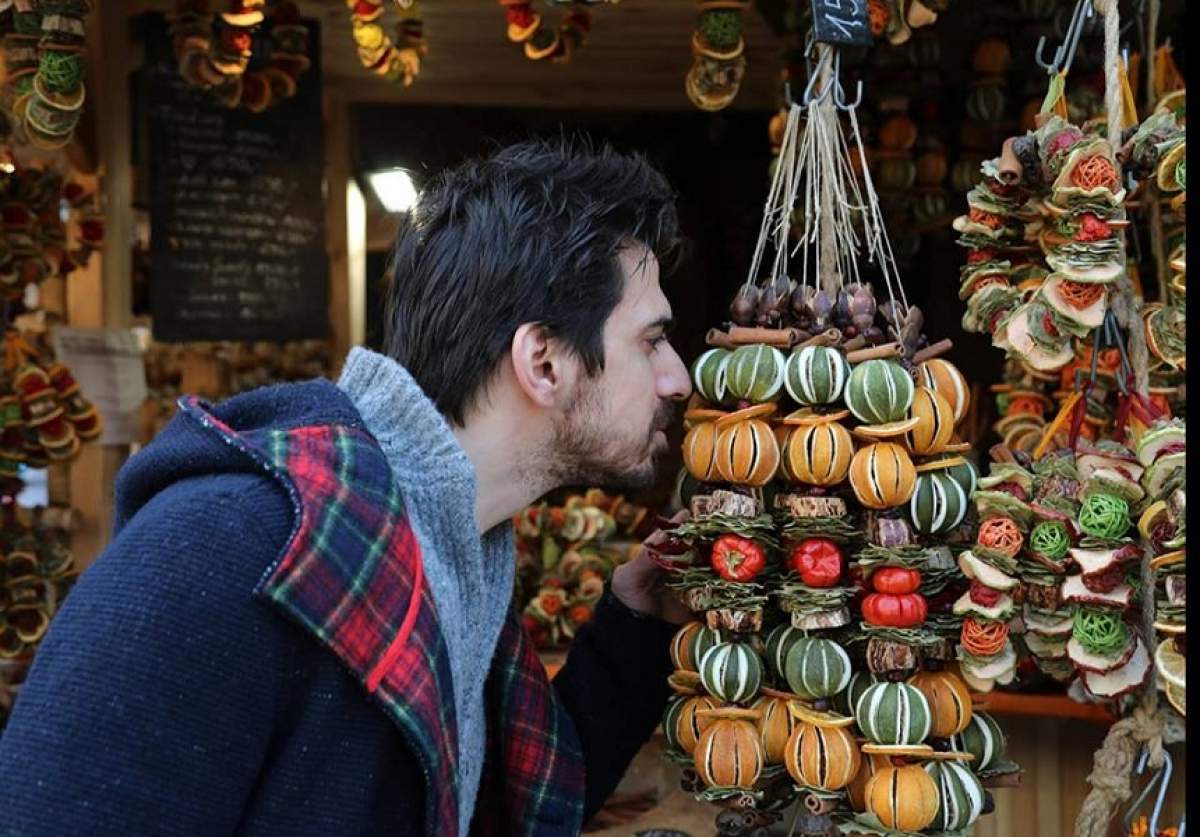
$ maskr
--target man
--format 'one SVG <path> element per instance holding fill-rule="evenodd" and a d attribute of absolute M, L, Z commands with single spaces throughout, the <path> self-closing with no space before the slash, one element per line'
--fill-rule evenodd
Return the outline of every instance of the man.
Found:
<path fill-rule="evenodd" d="M 558 485 L 650 483 L 675 406 L 690 395 L 689 375 L 666 339 L 672 314 L 659 285 L 659 263 L 676 251 L 677 222 L 669 185 L 642 158 L 557 144 L 525 143 L 450 170 L 433 183 L 398 233 L 392 260 L 386 355 L 354 350 L 337 384 L 320 381 L 253 392 L 217 407 L 185 399 L 179 417 L 119 475 L 115 540 L 79 581 L 47 634 L 0 742 L 0 832 L 7 834 L 226 834 L 337 835 L 572 834 L 602 804 L 657 721 L 666 698 L 669 637 L 686 613 L 659 592 L 655 571 L 645 555 L 617 570 L 590 624 L 580 630 L 565 666 L 550 685 L 510 604 L 514 574 L 511 515 Z"/>

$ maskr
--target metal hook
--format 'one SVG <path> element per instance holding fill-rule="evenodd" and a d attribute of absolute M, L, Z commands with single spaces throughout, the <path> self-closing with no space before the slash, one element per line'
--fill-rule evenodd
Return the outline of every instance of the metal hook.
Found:
<path fill-rule="evenodd" d="M 831 66 L 833 60 L 832 47 L 829 52 L 825 53 L 817 62 L 811 73 L 802 98 L 802 106 L 808 106 L 823 101 L 830 93 L 833 82 L 826 83 L 818 94 L 814 96 L 813 91 L 815 86 L 823 71 Z"/>
<path fill-rule="evenodd" d="M 843 111 L 847 111 L 857 108 L 862 101 L 863 91 L 863 83 L 861 79 L 857 80 L 856 100 L 853 103 L 847 103 L 844 98 L 844 90 L 841 83 L 841 77 L 840 73 L 841 65 L 841 54 L 839 50 L 835 58 L 833 75 L 834 81 L 834 101 L 837 108 Z"/>
<path fill-rule="evenodd" d="M 1047 64 L 1042 54 L 1047 41 L 1046 35 L 1040 36 L 1035 55 L 1035 62 L 1050 74 L 1069 71 L 1084 27 L 1084 20 L 1092 18 L 1093 12 L 1091 0 L 1078 0 L 1075 7 L 1062 44 L 1056 49 L 1053 60 Z"/>
<path fill-rule="evenodd" d="M 1139 808 L 1157 784 L 1158 792 L 1148 822 L 1148 835 L 1158 834 L 1157 826 L 1162 813 L 1167 789 L 1173 770 L 1173 759 L 1166 749 L 1162 750 L 1163 762 L 1143 788 L 1126 814 L 1124 820 L 1125 830 L 1129 831 Z M 1140 775 L 1145 771 L 1150 749 L 1143 744 L 1135 770 L 1135 775 Z M 1182 826 L 1179 833 L 1183 834 Z"/>
<path fill-rule="evenodd" d="M 1159 770 L 1161 777 L 1158 794 L 1150 819 L 1148 834 L 1158 834 L 1158 824 L 1164 804 L 1167 789 L 1173 770 L 1173 760 L 1169 752 L 1164 749 L 1162 753 L 1164 760 L 1164 768 Z"/>
<path fill-rule="evenodd" d="M 1128 833 L 1131 829 L 1137 813 L 1156 781 L 1152 778 L 1142 789 L 1129 808 L 1123 820 L 1124 830 Z M 1143 745 L 1134 769 L 1134 776 L 1140 775 L 1144 772 L 1147 762 L 1149 753 L 1148 748 Z"/>

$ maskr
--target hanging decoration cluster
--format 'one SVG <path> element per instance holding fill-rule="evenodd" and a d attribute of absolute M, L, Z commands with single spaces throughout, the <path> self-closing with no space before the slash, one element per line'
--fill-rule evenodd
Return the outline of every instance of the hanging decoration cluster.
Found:
<path fill-rule="evenodd" d="M 1185 486 L 1186 430 L 1181 420 L 1159 422 L 1141 431 L 1136 442 L 1136 453 L 1139 464 L 1144 467 L 1141 482 L 1146 492 L 1146 505 L 1138 520 L 1138 529 L 1153 555 L 1151 566 L 1156 571 L 1154 629 L 1157 635 L 1154 658 L 1159 687 L 1165 694 L 1169 703 L 1181 716 L 1186 716 L 1186 666 L 1185 659 L 1186 619 L 1186 494 Z"/>
<path fill-rule="evenodd" d="M 16 698 L 37 646 L 48 628 L 51 619 L 77 576 L 68 546 L 69 534 L 74 527 L 75 515 L 67 508 L 55 506 L 35 509 L 30 513 L 17 507 L 11 494 L 6 494 L 0 508 L 0 552 L 3 556 L 3 571 L 0 575 L 0 732 Z"/>
<path fill-rule="evenodd" d="M 81 443 L 98 439 L 102 431 L 102 422 L 96 409 L 84 395 L 67 367 L 50 359 L 47 350 L 10 328 L 5 337 L 3 376 L 0 380 L 0 414 L 4 423 L 0 434 L 0 480 L 10 481 L 18 478 L 21 464 L 43 469 L 51 462 L 69 461 L 79 455 Z"/>
<path fill-rule="evenodd" d="M 83 443 L 99 438 L 103 424 L 95 408 L 82 393 L 69 368 L 55 361 L 45 342 L 43 333 L 22 333 L 10 326 L 5 333 L 3 364 L 0 368 L 0 728 L 50 621 L 76 575 L 68 546 L 69 532 L 74 529 L 74 513 L 68 508 L 55 506 L 28 511 L 17 506 L 16 499 L 23 491 L 22 468 L 42 468 L 76 458 Z"/>
<path fill-rule="evenodd" d="M 104 230 L 103 217 L 98 208 L 95 194 L 74 181 L 65 181 L 56 171 L 35 166 L 21 166 L 0 176 L 0 299 L 11 302 L 21 299 L 28 285 L 36 285 L 53 276 L 66 277 L 87 263 L 92 253 L 102 246 Z M 69 224 L 63 221 L 63 207 L 68 209 Z"/>
<path fill-rule="evenodd" d="M 507 37 L 511 42 L 523 45 L 524 56 L 533 61 L 548 60 L 553 63 L 563 64 L 568 63 L 583 43 L 592 26 L 592 17 L 588 7 L 596 2 L 610 2 L 614 4 L 620 0 L 553 0 L 552 5 L 567 8 L 556 28 L 545 23 L 541 14 L 533 8 L 533 3 L 528 0 L 500 0 L 500 5 L 504 8 L 507 21 Z"/>
<path fill-rule="evenodd" d="M 173 48 L 181 76 L 191 86 L 210 90 L 217 101 L 229 108 L 241 107 L 256 114 L 295 95 L 299 78 L 310 68 L 308 28 L 301 22 L 298 8 L 289 0 L 265 4 L 263 0 L 230 0 L 226 10 L 214 15 L 209 0 L 177 0 L 175 12 L 169 18 Z M 258 30 L 265 20 L 269 23 L 265 35 Z"/>
<path fill-rule="evenodd" d="M 410 87 L 419 73 L 422 60 L 427 52 L 420 7 L 416 0 L 394 0 L 399 17 L 395 30 L 395 37 L 390 36 L 380 21 L 385 13 L 385 0 L 346 0 L 350 9 L 353 35 L 359 59 L 364 68 L 390 82 Z"/>
<path fill-rule="evenodd" d="M 676 504 L 691 515 L 650 552 L 669 575 L 668 587 L 699 619 L 681 628 L 672 645 L 674 697 L 662 720 L 671 758 L 684 766 L 684 788 L 726 809 L 716 819 L 722 834 L 750 834 L 801 795 L 810 833 L 965 833 L 989 805 L 983 782 L 1012 781 L 1019 768 L 1003 758 L 1004 738 L 993 720 L 975 709 L 966 683 L 954 671 L 954 646 L 962 625 L 951 606 L 967 584 L 955 561 L 975 532 L 968 502 L 977 476 L 955 434 L 970 405 L 970 388 L 958 368 L 941 357 L 949 341 L 929 347 L 919 309 L 905 301 L 869 172 L 861 165 L 863 153 L 853 106 L 846 105 L 834 72 L 827 79 L 833 98 L 790 108 L 778 137 L 779 154 L 749 275 L 730 306 L 732 322 L 708 333 L 709 348 L 691 366 L 696 396 L 685 415 L 684 470 L 677 484 Z M 887 301 L 878 304 L 868 270 L 879 270 Z M 847 112 L 849 137 L 834 114 L 833 100 Z M 791 238 L 794 217 L 800 217 L 799 244 Z"/>
<path fill-rule="evenodd" d="M 568 496 L 562 505 L 541 504 L 527 508 L 513 519 L 516 534 L 517 578 L 514 593 L 515 603 L 536 646 L 544 651 L 569 645 L 577 628 L 591 619 L 594 609 L 613 570 L 628 558 L 630 547 L 647 534 L 648 508 L 627 502 L 622 496 L 609 496 L 599 489 L 590 489 L 583 495 Z"/>
<path fill-rule="evenodd" d="M 1038 130 L 1006 142 L 1003 156 L 983 163 L 983 179 L 967 196 L 969 212 L 954 221 L 960 244 L 969 250 L 959 293 L 968 303 L 963 328 L 992 335 L 993 344 L 1015 356 L 1034 372 L 1058 372 L 1076 357 L 1075 340 L 1089 336 L 1105 322 L 1110 287 L 1125 270 L 1125 252 L 1119 230 L 1127 225 L 1123 203 L 1126 191 L 1119 185 L 1113 151 L 1105 139 L 1089 136 L 1057 116 L 1049 116 Z"/>
<path fill-rule="evenodd" d="M 0 35 L 3 39 L 6 76 L 2 99 L 14 140 L 45 150 L 61 149 L 70 142 L 80 118 L 86 97 L 84 48 L 86 16 L 93 10 L 91 0 L 4 0 L 0 5 Z"/>
<path fill-rule="evenodd" d="M 737 94 L 747 66 L 743 30 L 743 14 L 749 4 L 746 0 L 700 0 L 700 11 L 691 41 L 693 62 L 685 78 L 685 90 L 691 103 L 701 110 L 712 111 L 721 110 L 730 104 Z"/>

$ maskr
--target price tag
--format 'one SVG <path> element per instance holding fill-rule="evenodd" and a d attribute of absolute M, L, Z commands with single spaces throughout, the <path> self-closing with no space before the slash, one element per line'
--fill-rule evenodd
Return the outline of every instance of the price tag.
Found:
<path fill-rule="evenodd" d="M 859 46 L 871 46 L 873 42 L 868 20 L 868 0 L 812 0 L 813 29 L 816 42 L 831 44 Z"/>

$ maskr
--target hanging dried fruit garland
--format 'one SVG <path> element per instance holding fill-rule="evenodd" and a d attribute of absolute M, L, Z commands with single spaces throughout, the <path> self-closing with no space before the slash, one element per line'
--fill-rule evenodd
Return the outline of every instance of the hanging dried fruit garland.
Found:
<path fill-rule="evenodd" d="M 532 61 L 548 60 L 552 63 L 562 64 L 569 63 L 577 50 L 581 47 L 592 26 L 592 18 L 588 6 L 593 5 L 596 0 L 570 0 L 563 2 L 556 0 L 551 5 L 567 7 L 556 28 L 546 24 L 541 13 L 537 12 L 529 0 L 500 0 L 500 4 L 504 9 L 507 23 L 506 34 L 511 42 L 522 45 L 525 56 Z M 607 0 L 615 4 L 618 0 Z"/>
<path fill-rule="evenodd" d="M 862 152 L 851 108 L 852 143 L 841 138 L 836 118 L 814 102 L 802 140 L 795 106 L 778 133 L 779 157 L 749 278 L 731 303 L 732 325 L 709 332 L 710 347 L 692 365 L 696 397 L 687 414 L 678 501 L 692 516 L 651 553 L 670 574 L 668 585 L 701 619 L 682 628 L 672 644 L 674 698 L 662 721 L 672 759 L 685 766 L 685 787 L 726 808 L 717 818 L 720 833 L 739 834 L 770 823 L 800 793 L 806 833 L 964 832 L 989 805 L 981 783 L 1018 770 L 1000 757 L 1004 742 L 993 720 L 976 711 L 966 684 L 953 671 L 953 642 L 961 626 L 950 605 L 965 585 L 953 558 L 973 533 L 967 507 L 976 476 L 953 432 L 969 408 L 969 389 L 959 370 L 937 355 L 948 346 L 926 347 L 920 311 L 904 302 L 868 176 L 858 186 L 845 154 Z M 805 256 L 800 282 L 787 276 L 792 209 L 795 203 L 828 212 L 806 211 L 801 241 L 816 251 Z M 858 277 L 860 250 L 882 267 L 889 300 L 877 305 L 873 286 Z M 837 222 L 837 212 L 858 215 L 859 224 Z M 777 253 L 769 267 L 761 258 L 770 243 Z M 808 277 L 815 263 L 820 284 Z"/>
<path fill-rule="evenodd" d="M 102 246 L 104 230 L 103 217 L 97 209 L 95 195 L 75 182 L 65 182 L 57 172 L 35 166 L 23 166 L 0 176 L 0 299 L 12 302 L 21 299 L 29 285 L 37 285 L 52 276 L 64 277 L 86 264 L 92 253 Z M 62 213 L 64 205 L 69 208 L 70 224 L 64 223 Z"/>
<path fill-rule="evenodd" d="M 530 507 L 514 518 L 517 559 L 517 581 L 514 592 L 515 603 L 536 646 L 541 650 L 560 648 L 570 643 L 577 628 L 591 619 L 594 609 L 613 570 L 628 558 L 627 541 L 631 546 L 640 535 L 646 535 L 648 509 L 608 495 L 598 489 L 591 489 L 586 494 L 569 496 L 560 507 L 544 503 Z"/>
<path fill-rule="evenodd" d="M 103 424 L 94 406 L 85 398 L 67 366 L 56 363 L 38 335 L 23 335 L 10 327 L 5 334 L 4 358 L 0 373 L 0 723 L 1 727 L 35 651 L 57 607 L 75 576 L 67 535 L 73 526 L 71 510 L 58 507 L 35 509 L 31 515 L 16 505 L 16 497 L 23 491 L 22 468 L 42 468 L 76 458 L 83 443 L 99 438 Z"/>
<path fill-rule="evenodd" d="M 15 141 L 45 150 L 62 148 L 72 140 L 86 98 L 84 53 L 85 20 L 92 7 L 90 0 L 17 0 L 0 5 L 0 33 L 3 37 L 6 71 L 3 106 L 11 116 L 8 121 Z"/>
<path fill-rule="evenodd" d="M 16 506 L 12 495 L 6 494 L 0 508 L 0 591 L 0 731 L 17 695 L 37 645 L 44 635 L 55 612 L 77 576 L 68 546 L 75 515 L 70 509 L 55 506 L 35 509 L 30 514 Z"/>
<path fill-rule="evenodd" d="M 350 8 L 354 39 L 360 63 L 367 69 L 387 81 L 409 87 L 419 74 L 421 62 L 427 51 L 420 8 L 416 0 L 394 0 L 399 19 L 396 25 L 394 38 L 387 33 L 380 21 L 384 14 L 384 0 L 346 0 Z"/>
<path fill-rule="evenodd" d="M 310 68 L 308 29 L 301 21 L 297 7 L 289 0 L 264 4 L 264 0 L 230 0 L 226 10 L 216 15 L 212 13 L 209 0 L 177 0 L 175 12 L 170 16 L 170 32 L 180 74 L 189 85 L 211 90 L 217 101 L 229 108 L 241 107 L 255 114 L 294 96 L 299 78 Z M 265 19 L 269 25 L 265 38 L 257 33 Z M 252 66 L 256 48 L 266 52 Z"/>
<path fill-rule="evenodd" d="M 685 78 L 685 90 L 691 103 L 701 110 L 714 111 L 722 109 L 732 102 L 738 91 L 747 66 L 743 33 L 743 14 L 750 4 L 744 0 L 701 0 L 697 25 L 691 40 L 693 62 Z"/>
<path fill-rule="evenodd" d="M 1185 132 L 1169 106 L 1126 131 L 1116 155 L 1110 143 L 1048 112 L 1062 96 L 1062 78 L 1054 79 L 1035 130 L 1006 142 L 1001 157 L 983 164 L 983 181 L 968 194 L 969 213 L 954 222 L 969 253 L 959 296 L 967 300 L 964 328 L 993 333 L 993 343 L 1009 352 L 1005 384 L 996 387 L 1001 416 L 995 428 L 1005 441 L 992 449 L 992 470 L 973 497 L 982 521 L 971 561 L 986 569 L 976 575 L 995 591 L 1010 590 L 1019 614 L 990 614 L 996 635 L 1009 628 L 1038 671 L 1069 686 L 1077 700 L 1131 703 L 1154 669 L 1172 707 L 1185 713 L 1183 533 L 1185 430 L 1182 420 L 1169 418 L 1183 410 L 1181 382 L 1186 359 L 1182 235 L 1173 242 L 1166 269 L 1176 275 L 1159 283 L 1159 300 L 1140 309 L 1150 367 L 1136 376 L 1114 308 L 1136 304 L 1132 297 L 1117 299 L 1117 282 L 1128 273 L 1140 298 L 1136 264 L 1127 261 L 1122 230 L 1128 226 L 1119 163 L 1136 182 L 1140 205 L 1183 200 Z M 992 676 L 1009 650 L 988 642 L 992 634 L 963 623 L 963 671 L 974 688 L 985 690 L 1013 679 L 1004 662 L 1005 679 Z M 1149 576 L 1143 568 L 1143 544 L 1154 558 Z M 1145 614 L 1158 610 L 1152 639 Z M 1152 590 L 1143 587 L 1160 570 Z M 1136 543 L 1135 520 L 1143 541 Z"/>

